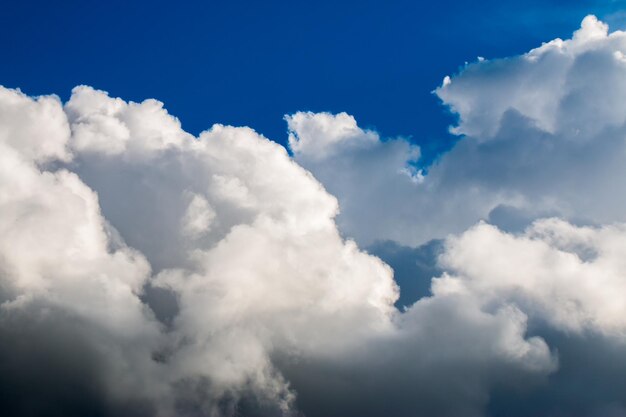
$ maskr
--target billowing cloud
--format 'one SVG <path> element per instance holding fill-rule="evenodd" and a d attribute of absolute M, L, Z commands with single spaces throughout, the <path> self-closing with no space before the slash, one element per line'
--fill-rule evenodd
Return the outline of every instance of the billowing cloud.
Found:
<path fill-rule="evenodd" d="M 236 400 L 245 390 L 283 411 L 291 409 L 294 395 L 269 359 L 275 345 L 285 352 L 310 354 L 349 349 L 353 344 L 389 331 L 397 292 L 390 268 L 341 238 L 332 220 L 338 203 L 305 171 L 290 160 L 285 150 L 249 129 L 215 126 L 197 139 L 185 133 L 159 102 L 127 103 L 87 87 L 78 87 L 64 108 L 54 96 L 33 100 L 16 91 L 4 90 L 7 133 L 3 136 L 2 271 L 6 313 L 49 307 L 97 329 L 84 335 L 89 343 L 100 344 L 99 335 L 106 330 L 104 353 L 123 375 L 112 375 L 109 387 L 136 395 L 142 393 L 116 381 L 127 379 L 141 388 L 155 383 L 154 400 L 167 392 L 157 409 L 197 409 L 209 415 L 220 411 L 225 398 Z M 178 312 L 166 334 L 141 297 L 145 286 L 165 288 L 178 299 Z M 53 142 L 42 149 L 36 141 Z M 30 140 L 15 140 L 14 132 Z M 202 391 L 202 395 L 185 395 L 194 390 Z M 40 130 L 29 132 L 32 123 Z"/>
<path fill-rule="evenodd" d="M 551 42 L 522 56 L 470 64 L 436 91 L 460 117 L 454 132 L 465 136 L 426 173 L 415 168 L 420 150 L 403 138 L 383 139 L 374 131 L 361 129 L 349 114 L 299 113 L 286 117 L 292 154 L 249 128 L 215 125 L 195 138 L 158 101 L 128 102 L 87 86 L 77 86 L 66 104 L 54 96 L 31 98 L 18 91 L 0 87 L 0 367 L 1 408 L 13 415 L 278 416 L 396 416 L 571 415 L 619 415 L 626 407 L 626 398 L 614 386 L 623 384 L 626 305 L 622 299 L 626 270 L 621 254 L 626 242 L 620 179 L 624 172 L 623 121 L 619 98 L 626 38 L 589 16 L 572 40 Z M 576 379 L 603 378 L 613 386 L 579 393 Z M 362 244 L 394 265 L 400 286 L 412 290 L 400 298 L 392 267 L 358 247 Z M 592 355 L 588 366 L 576 366 L 583 355 Z M 426 243 L 417 249 L 401 246 Z"/>
<path fill-rule="evenodd" d="M 359 129 L 355 124 L 347 128 L 345 115 L 299 113 L 287 118 L 292 137 L 290 141 L 295 160 L 311 171 L 340 200 L 341 214 L 338 221 L 343 231 L 365 246 L 379 239 L 388 239 L 408 245 L 417 245 L 465 230 L 479 220 L 492 218 L 505 227 L 522 228 L 535 218 L 556 215 L 578 223 L 602 223 L 626 220 L 626 194 L 622 178 L 626 177 L 626 151 L 624 139 L 626 116 L 622 98 L 626 91 L 625 65 L 626 33 L 618 31 L 609 34 L 606 24 L 589 15 L 570 40 L 554 40 L 521 56 L 490 60 L 482 59 L 468 65 L 457 75 L 448 78 L 435 92 L 460 119 L 451 132 L 463 136 L 454 148 L 429 167 L 427 176 L 411 168 L 419 153 L 406 139 L 381 139 L 376 133 Z M 308 144 L 320 140 L 326 151 L 322 154 Z M 329 134 L 334 140 L 324 140 Z"/>
<path fill-rule="evenodd" d="M 555 327 L 574 332 L 588 330 L 618 336 L 626 336 L 626 300 L 622 298 L 626 284 L 626 264 L 621 253 L 626 244 L 626 229 L 624 225 L 606 226 L 602 228 L 576 227 L 557 219 L 544 219 L 536 222 L 520 237 L 509 235 L 488 224 L 478 225 L 458 237 L 450 238 L 441 260 L 442 265 L 448 272 L 442 277 L 434 280 L 433 293 L 464 292 L 469 291 L 477 296 L 489 299 L 490 304 L 515 298 L 517 304 L 529 303 L 528 310 L 538 310 L 540 318 L 548 321 Z M 461 274 L 463 278 L 454 275 Z"/>
<path fill-rule="evenodd" d="M 342 231 L 362 244 L 368 244 L 377 239 L 388 239 L 403 242 L 413 240 L 405 236 L 414 230 L 414 219 L 419 208 L 408 204 L 398 204 L 415 193 L 422 179 L 421 173 L 412 166 L 419 158 L 419 148 L 400 138 L 383 141 L 376 132 L 361 129 L 357 125 L 355 119 L 345 114 L 332 115 L 327 113 L 299 113 L 286 117 L 289 130 L 289 145 L 297 162 L 312 172 L 329 190 L 340 199 L 341 211 L 338 222 Z"/>
<path fill-rule="evenodd" d="M 622 286 L 626 275 L 619 254 L 623 247 L 626 179 L 626 113 L 622 100 L 626 80 L 623 66 L 626 49 L 626 32 L 609 32 L 607 25 L 588 15 L 570 40 L 554 40 L 521 56 L 491 60 L 479 59 L 442 83 L 434 92 L 459 118 L 451 132 L 461 136 L 456 146 L 423 172 L 413 170 L 418 153 L 406 139 L 382 139 L 374 132 L 343 127 L 344 116 L 300 113 L 287 118 L 294 159 L 311 171 L 339 199 L 341 212 L 338 222 L 342 231 L 387 260 L 401 274 L 400 287 L 408 290 L 403 299 L 415 300 L 425 296 L 424 288 L 434 275 L 431 298 L 421 298 L 407 313 L 428 301 L 453 296 L 473 300 L 484 310 L 511 307 L 523 312 L 529 333 L 540 337 L 562 354 L 558 369 L 543 388 L 510 395 L 494 390 L 487 412 L 510 416 L 516 408 L 520 415 L 622 415 L 626 398 L 607 385 L 623 384 L 622 369 L 618 353 L 624 350 Z M 297 144 L 330 131 L 334 125 L 333 137 L 345 137 L 350 146 L 320 139 L 326 149 L 323 154 Z M 611 381 L 585 393 L 570 379 Z M 582 355 L 595 351 L 607 357 L 581 367 Z M 433 251 L 446 236 L 442 249 Z M 404 275 L 411 269 L 414 281 Z"/>
<path fill-rule="evenodd" d="M 96 193 L 84 184 L 76 174 L 65 169 L 45 169 L 71 160 L 70 126 L 57 97 L 44 97 L 33 100 L 15 91 L 2 89 L 0 101 L 2 128 L 0 135 L 0 298 L 0 327 L 2 331 L 2 382 L 3 392 L 15 394 L 3 396 L 2 407 L 17 415 L 38 415 L 52 413 L 90 413 L 92 403 L 71 400 L 84 394 L 115 411 L 128 401 L 138 401 L 159 394 L 159 370 L 152 366 L 152 349 L 158 348 L 162 337 L 158 324 L 138 296 L 150 273 L 150 267 L 144 256 L 115 238 L 100 210 Z M 67 385 L 57 389 L 56 378 Z M 73 389 L 77 389 L 76 397 L 67 391 Z M 22 393 L 17 387 L 24 386 Z"/>
<path fill-rule="evenodd" d="M 597 416 L 623 416 L 626 404 L 626 398 L 620 388 L 624 383 L 624 351 L 626 347 L 626 333 L 624 289 L 626 282 L 626 264 L 623 258 L 626 235 L 624 223 L 599 227 L 575 226 L 559 219 L 551 218 L 536 221 L 522 233 L 511 234 L 485 223 L 478 224 L 459 236 L 448 238 L 439 264 L 448 272 L 433 280 L 432 290 L 435 298 L 452 295 L 479 299 L 481 305 L 493 308 L 512 305 L 524 312 L 528 319 L 528 333 L 540 336 L 558 352 L 559 368 L 542 387 L 514 396 L 497 392 L 491 404 L 493 414 L 550 416 L 555 415 Z M 596 386 L 588 389 L 581 386 L 582 381 L 595 381 Z"/>
<path fill-rule="evenodd" d="M 377 258 L 360 251 L 353 241 L 343 239 L 334 223 L 338 202 L 306 171 L 296 164 L 283 148 L 251 130 L 217 125 L 195 138 L 180 129 L 180 124 L 154 100 L 130 104 L 88 87 L 77 87 L 64 107 L 55 96 L 32 99 L 16 91 L 3 89 L 3 108 L 21 117 L 5 117 L 2 160 L 2 317 L 3 339 L 11 337 L 14 343 L 4 346 L 4 358 L 16 357 L 20 345 L 41 339 L 3 377 L 7 387 L 25 373 L 27 386 L 35 386 L 45 372 L 61 386 L 80 385 L 89 378 L 84 394 L 101 414 L 193 415 L 290 414 L 304 408 L 308 415 L 341 415 L 356 406 L 340 401 L 328 409 L 309 407 L 307 402 L 333 395 L 324 381 L 338 378 L 337 370 L 361 376 L 350 382 L 358 393 L 385 386 L 381 378 L 402 381 L 414 379 L 427 387 L 431 373 L 457 362 L 467 369 L 460 377 L 451 368 L 439 376 L 435 387 L 417 396 L 406 390 L 397 392 L 403 413 L 432 409 L 451 415 L 484 408 L 490 388 L 508 372 L 539 380 L 554 369 L 554 356 L 541 338 L 526 338 L 524 313 L 510 307 L 486 313 L 476 301 L 442 297 L 422 302 L 402 314 L 393 305 L 398 295 L 391 268 Z M 85 414 L 93 409 L 63 392 L 48 392 L 42 386 L 28 395 L 7 399 L 4 407 L 27 415 L 29 399 L 43 397 L 42 406 L 31 413 Z M 80 361 L 66 378 L 63 352 L 74 353 Z M 453 381 L 459 386 L 446 395 L 456 399 L 448 404 L 434 393 Z M 42 357 L 51 359 L 51 369 L 30 370 Z M 163 296 L 176 302 L 163 320 Z M 472 354 L 454 348 L 457 343 L 475 346 Z M 370 410 L 387 407 L 376 399 Z M 45 147 L 37 146 L 38 141 L 52 141 Z M 24 135 L 28 140 L 15 141 L 15 135 Z M 31 330 L 19 333 L 15 325 Z M 371 408 L 366 401 L 358 410 Z"/>

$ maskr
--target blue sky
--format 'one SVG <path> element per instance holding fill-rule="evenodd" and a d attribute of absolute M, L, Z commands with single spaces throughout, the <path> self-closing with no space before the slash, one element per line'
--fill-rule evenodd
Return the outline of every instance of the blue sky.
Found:
<path fill-rule="evenodd" d="M 300 110 L 346 112 L 355 116 L 361 126 L 378 129 L 383 136 L 411 136 L 429 160 L 452 142 L 445 130 L 452 120 L 431 92 L 447 74 L 455 73 L 463 62 L 475 60 L 478 55 L 489 58 L 518 54 L 556 37 L 569 37 L 586 14 L 594 13 L 618 28 L 621 1 L 493 1 L 473 2 L 449 0 L 434 2 L 400 1 L 381 2 L 367 1 L 276 1 L 256 2 L 72 1 L 59 2 L 27 1 L 7 3 L 0 17 L 0 42 L 5 62 L 0 68 L 0 80 L 6 87 L 18 87 L 31 95 L 57 93 L 66 101 L 73 86 L 84 83 L 137 102 L 150 97 L 164 101 L 170 113 L 180 118 L 185 129 L 196 134 L 216 123 L 250 126 L 271 139 L 286 143 L 286 126 L 281 116 Z"/>

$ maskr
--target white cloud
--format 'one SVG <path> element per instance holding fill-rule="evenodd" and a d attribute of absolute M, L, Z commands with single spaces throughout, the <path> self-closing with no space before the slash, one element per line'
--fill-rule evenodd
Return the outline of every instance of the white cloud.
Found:
<path fill-rule="evenodd" d="M 7 131 L 27 135 L 32 124 L 42 131 L 52 122 L 64 126 L 53 147 L 38 147 L 31 136 L 16 145 L 8 134 L 2 135 L 0 251 L 4 314 L 20 314 L 28 324 L 38 308 L 44 316 L 47 307 L 72 330 L 72 339 L 97 346 L 105 364 L 103 393 L 112 402 L 146 400 L 159 413 L 234 414 L 239 403 L 254 400 L 263 413 L 287 414 L 294 410 L 296 394 L 313 395 L 326 389 L 313 380 L 313 387 L 291 386 L 288 377 L 295 367 L 308 374 L 307 363 L 344 363 L 364 379 L 354 384 L 361 391 L 392 369 L 402 369 L 402 363 L 414 363 L 398 376 L 426 382 L 427 376 L 452 363 L 475 371 L 459 378 L 450 367 L 438 377 L 437 392 L 455 379 L 460 386 L 449 391 L 450 405 L 436 397 L 402 394 L 407 412 L 427 405 L 435 410 L 483 409 L 490 388 L 506 374 L 541 378 L 554 369 L 553 356 L 542 339 L 525 337 L 525 314 L 510 307 L 486 313 L 476 298 L 437 297 L 420 302 L 403 315 L 392 306 L 398 295 L 391 269 L 380 260 L 361 251 L 353 241 L 343 239 L 336 227 L 337 202 L 310 174 L 295 163 L 283 148 L 249 129 L 216 125 L 195 139 L 180 129 L 180 125 L 157 102 L 127 103 L 85 86 L 77 88 L 64 109 L 56 98 L 33 99 L 3 88 L 7 103 L 1 105 L 22 117 L 4 118 Z M 145 286 L 166 288 L 178 299 L 178 311 L 168 329 L 155 319 L 141 294 Z M 399 139 L 380 145 L 350 122 L 350 143 L 368 143 L 361 149 L 372 156 L 372 145 L 393 161 L 415 150 Z M 415 185 L 405 173 L 392 172 L 405 180 L 408 188 Z M 456 348 L 457 344 L 477 346 L 471 353 Z M 46 119 L 49 113 L 62 115 L 63 109 L 69 116 Z M 340 119 L 324 114 L 329 125 Z M 51 326 L 48 337 L 56 337 L 57 327 Z M 374 375 L 366 367 L 378 361 Z M 52 105 L 47 114 L 38 107 Z M 480 396 L 467 395 L 469 387 Z"/>
<path fill-rule="evenodd" d="M 535 218 L 548 214 L 578 222 L 603 223 L 626 220 L 626 183 L 620 179 L 626 178 L 626 110 L 622 99 L 626 93 L 626 79 L 621 55 L 626 51 L 626 33 L 618 31 L 608 34 L 606 25 L 589 15 L 571 40 L 555 40 L 520 56 L 502 59 L 480 60 L 466 66 L 460 73 L 446 79 L 435 92 L 459 117 L 459 123 L 451 131 L 463 136 L 453 148 L 428 168 L 428 174 L 413 183 L 397 173 L 411 166 L 419 152 L 404 139 L 383 140 L 374 133 L 361 131 L 369 137 L 367 149 L 336 146 L 324 136 L 337 137 L 343 130 L 342 117 L 335 120 L 327 114 L 306 116 L 307 126 L 289 123 L 292 138 L 301 135 L 324 144 L 325 154 L 321 155 L 304 147 L 293 147 L 295 159 L 314 174 L 340 201 L 341 215 L 338 219 L 342 231 L 365 246 L 383 238 L 415 246 L 454 233 L 459 233 L 481 219 L 488 219 L 493 211 L 519 212 L 519 217 Z"/>
<path fill-rule="evenodd" d="M 284 116 L 290 129 L 289 138 L 289 145 L 295 154 L 304 154 L 313 159 L 319 159 L 327 157 L 340 150 L 353 150 L 375 146 L 379 139 L 378 135 L 374 131 L 363 130 L 357 126 L 356 119 L 344 112 L 334 115 L 326 113 L 299 112 L 293 115 Z"/>
<path fill-rule="evenodd" d="M 73 117 L 72 127 L 76 132 L 89 131 L 102 142 L 73 142 L 76 170 L 83 179 L 100 194 L 105 214 L 124 239 L 143 252 L 160 273 L 152 284 L 166 287 L 177 295 L 181 309 L 170 335 L 173 345 L 183 344 L 167 358 L 174 380 L 210 380 L 216 397 L 249 384 L 259 393 L 272 397 L 284 407 L 289 406 L 291 395 L 286 384 L 273 367 L 269 355 L 275 350 L 310 354 L 330 349 L 346 349 L 364 338 L 391 328 L 392 303 L 397 296 L 390 269 L 379 260 L 359 252 L 355 244 L 341 240 L 333 221 L 337 208 L 336 202 L 308 173 L 291 161 L 283 148 L 248 129 L 216 125 L 195 139 L 183 132 L 177 122 L 152 101 L 128 104 L 86 87 L 77 88 L 66 107 Z M 120 122 L 129 136 L 110 135 L 107 126 Z M 98 102 L 98 108 L 83 103 Z M 114 112 L 100 111 L 116 107 Z"/>
<path fill-rule="evenodd" d="M 119 98 L 113 99 L 107 96 L 105 92 L 94 90 L 87 86 L 78 86 L 73 89 L 71 98 L 65 106 L 65 110 L 72 127 L 72 147 L 79 152 L 95 152 L 107 154 L 120 154 L 126 152 L 137 156 L 150 151 L 162 150 L 168 146 L 178 144 L 185 139 L 189 140 L 192 136 L 181 130 L 179 121 L 167 113 L 163 108 L 163 103 L 152 99 L 147 100 L 142 103 L 127 103 Z"/>
<path fill-rule="evenodd" d="M 436 93 L 460 118 L 459 124 L 452 129 L 453 133 L 471 136 L 480 141 L 499 138 L 506 113 L 513 111 L 529 119 L 529 123 L 550 134 L 569 136 L 567 140 L 588 140 L 608 127 L 619 127 L 626 121 L 620 109 L 620 95 L 626 87 L 623 78 L 621 61 L 613 57 L 626 49 L 626 33 L 619 31 L 608 34 L 608 27 L 593 16 L 587 16 L 571 40 L 556 39 L 517 57 L 477 62 L 469 65 L 448 84 L 437 88 Z"/>
<path fill-rule="evenodd" d="M 78 336 L 105 359 L 103 377 L 109 381 L 106 388 L 110 395 L 124 399 L 126 390 L 134 390 L 134 396 L 154 395 L 160 388 L 145 376 L 158 378 L 158 370 L 151 365 L 150 352 L 161 344 L 159 326 L 138 296 L 150 272 L 149 265 L 140 253 L 109 237 L 107 224 L 101 214 L 97 195 L 83 183 L 77 175 L 64 169 L 49 171 L 39 167 L 42 162 L 67 161 L 71 157 L 68 151 L 70 131 L 59 100 L 54 97 L 28 98 L 17 91 L 0 89 L 2 128 L 0 135 L 0 296 L 0 319 L 4 330 L 24 314 L 29 315 L 31 324 L 56 320 L 52 317 L 63 314 L 76 323 L 65 332 L 71 338 Z M 129 367 L 144 375 L 140 379 L 143 385 L 135 391 L 137 376 Z M 18 339 L 14 341 L 16 348 L 29 341 Z"/>
<path fill-rule="evenodd" d="M 550 322 L 557 328 L 567 331 L 593 331 L 623 338 L 626 334 L 626 303 L 621 295 L 626 289 L 626 264 L 621 253 L 626 244 L 626 229 L 624 225 L 605 226 L 601 228 L 577 227 L 558 219 L 545 219 L 536 222 L 521 235 L 516 236 L 505 233 L 493 226 L 482 223 L 447 241 L 446 250 L 441 260 L 443 267 L 449 271 L 446 275 L 433 281 L 433 294 L 470 293 L 491 305 L 510 302 L 515 302 L 523 306 L 524 310 Z"/>
<path fill-rule="evenodd" d="M 607 27 L 590 16 L 571 40 L 551 42 L 522 56 L 501 60 L 480 60 L 444 82 L 436 93 L 460 116 L 455 132 L 467 135 L 425 175 L 414 167 L 420 151 L 403 138 L 382 140 L 375 131 L 361 129 L 349 114 L 301 113 L 286 117 L 293 160 L 282 147 L 249 129 L 218 125 L 193 138 L 158 101 L 128 102 L 86 86 L 77 87 L 64 107 L 56 97 L 30 98 L 14 90 L 0 88 L 0 331 L 25 343 L 39 333 L 41 353 L 67 333 L 67 350 L 84 353 L 93 370 L 103 396 L 115 404 L 149 404 L 147 415 L 290 415 L 301 406 L 312 415 L 417 415 L 482 416 L 493 394 L 540 387 L 559 367 L 554 332 L 563 335 L 600 335 L 600 347 L 623 346 L 626 306 L 621 297 L 626 267 L 620 252 L 626 243 L 624 186 L 625 168 L 622 54 L 626 53 L 626 33 L 607 33 Z M 390 267 L 357 247 L 383 238 L 414 245 L 447 235 L 439 266 L 447 271 L 433 282 L 432 293 L 401 312 L 392 307 L 399 294 Z M 178 301 L 171 322 L 160 323 L 149 309 L 158 307 L 144 290 L 157 287 Z M 548 213 L 561 217 L 536 222 L 519 234 L 506 233 Z M 577 226 L 563 219 L 585 220 L 605 226 Z M 0 355 L 14 355 L 16 350 L 0 345 Z M 498 218 L 501 228 L 476 221 Z M 113 407 L 103 414 L 134 414 Z M 22 323 L 35 330 L 18 336 Z M 39 330 L 41 321 L 51 324 L 46 332 Z"/>
<path fill-rule="evenodd" d="M 2 89 L 0 93 L 0 133 L 3 147 L 9 146 L 27 158 L 39 163 L 53 159 L 66 160 L 70 157 L 67 150 L 67 139 L 69 135 L 69 125 L 60 105 L 59 99 L 54 96 L 39 97 L 36 102 L 18 91 Z"/>
<path fill-rule="evenodd" d="M 417 185 L 422 181 L 421 174 L 415 170 L 412 164 L 419 158 L 419 149 L 402 138 L 384 141 L 375 132 L 359 129 L 354 119 L 344 114 L 334 115 L 327 114 L 297 113 L 286 118 L 290 132 L 290 145 L 296 161 L 314 174 L 332 194 L 340 199 L 341 214 L 338 218 L 340 229 L 349 236 L 357 239 L 360 244 L 368 244 L 375 238 L 405 241 L 407 233 L 412 233 L 412 222 L 416 214 L 415 207 L 408 204 L 399 204 L 418 191 Z"/>
<path fill-rule="evenodd" d="M 460 73 L 446 79 L 435 92 L 460 118 L 452 132 L 462 136 L 456 146 L 434 163 L 418 182 L 396 174 L 412 164 L 417 153 L 405 139 L 377 140 L 360 149 L 333 145 L 323 137 L 334 126 L 332 117 L 324 113 L 319 122 L 324 128 L 306 127 L 309 139 L 324 142 L 325 154 L 293 146 L 294 159 L 312 172 L 339 199 L 341 215 L 337 218 L 341 231 L 364 246 L 386 238 L 409 246 L 448 236 L 439 267 L 447 271 L 433 282 L 433 297 L 421 299 L 400 317 L 409 321 L 405 329 L 431 322 L 456 334 L 461 318 L 442 325 L 446 313 L 471 317 L 472 310 L 487 314 L 487 318 L 504 317 L 517 341 L 504 343 L 507 358 L 520 358 L 530 368 L 549 370 L 549 355 L 543 341 L 566 353 L 562 368 L 534 404 L 524 406 L 527 415 L 550 415 L 558 410 L 596 416 L 616 403 L 619 410 L 626 399 L 606 387 L 585 395 L 584 404 L 577 409 L 571 393 L 576 391 L 565 375 L 577 374 L 579 378 L 597 377 L 620 382 L 621 364 L 613 369 L 606 364 L 615 359 L 596 358 L 597 375 L 590 367 L 577 371 L 580 351 L 623 352 L 626 305 L 620 296 L 624 291 L 625 268 L 619 251 L 623 246 L 626 205 L 626 109 L 623 104 L 626 82 L 622 65 L 626 47 L 626 32 L 609 33 L 606 25 L 589 15 L 570 40 L 554 40 L 521 56 L 499 59 L 481 60 L 467 65 Z M 442 344 L 463 345 L 461 341 L 450 342 L 439 332 L 431 337 Z M 497 336 L 487 337 L 489 349 L 494 349 L 505 330 Z M 290 123 L 291 136 L 298 137 L 301 126 Z M 523 338 L 525 329 L 546 339 Z M 455 306 L 451 313 L 436 308 L 449 303 Z M 453 353 L 441 348 L 446 360 L 452 361 Z M 315 114 L 305 117 L 310 124 L 318 123 Z M 544 398 L 566 398 L 558 405 Z M 336 131 L 340 133 L 342 122 L 336 120 Z M 498 225 L 478 223 L 482 218 Z M 417 319 L 416 314 L 424 309 L 428 312 Z M 552 217 L 529 225 L 537 218 Z M 439 310 L 438 319 L 428 315 Z M 430 410 L 422 414 L 437 414 Z"/>

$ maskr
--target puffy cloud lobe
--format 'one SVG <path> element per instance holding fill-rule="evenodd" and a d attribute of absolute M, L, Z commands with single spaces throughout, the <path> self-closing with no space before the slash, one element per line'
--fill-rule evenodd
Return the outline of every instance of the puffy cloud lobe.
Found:
<path fill-rule="evenodd" d="M 571 40 L 553 40 L 521 56 L 490 61 L 481 60 L 466 67 L 461 73 L 436 90 L 437 95 L 460 117 L 459 125 L 451 129 L 454 133 L 467 135 L 484 141 L 494 138 L 506 113 L 512 110 L 531 120 L 542 130 L 553 133 L 569 130 L 568 134 L 577 136 L 585 134 L 584 138 L 610 125 L 619 126 L 625 121 L 616 104 L 623 84 L 619 73 L 621 64 L 618 58 L 626 46 L 624 33 L 619 31 L 608 34 L 608 26 L 593 16 L 587 16 Z M 609 77 L 599 77 L 598 71 Z M 602 116 L 591 118 L 593 114 Z"/>
<path fill-rule="evenodd" d="M 553 355 L 541 339 L 525 337 L 525 315 L 511 306 L 487 312 L 477 297 L 438 296 L 420 301 L 403 314 L 392 306 L 398 296 L 391 269 L 380 260 L 359 250 L 355 242 L 343 240 L 334 222 L 338 204 L 309 173 L 295 163 L 283 148 L 249 129 L 216 125 L 196 138 L 185 133 L 159 102 L 127 103 L 85 86 L 76 88 L 64 107 L 54 98 L 31 99 L 13 90 L 2 89 L 8 100 L 2 107 L 30 114 L 5 120 L 8 131 L 22 133 L 21 120 L 30 120 L 41 129 L 60 118 L 45 119 L 50 114 L 68 114 L 54 147 L 47 148 L 2 136 L 2 182 L 0 250 L 3 304 L 0 330 L 19 344 L 68 334 L 66 344 L 42 343 L 17 364 L 48 357 L 55 365 L 30 375 L 33 381 L 46 377 L 85 387 L 84 395 L 104 414 L 171 415 L 288 415 L 300 406 L 309 415 L 344 415 L 351 410 L 403 410 L 398 416 L 418 412 L 457 415 L 480 412 L 487 403 L 490 388 L 510 375 L 524 376 L 536 382 L 555 369 Z M 386 380 L 401 384 L 415 379 L 425 390 L 399 389 L 393 407 L 372 396 L 359 407 L 352 402 L 331 401 L 326 381 L 337 380 L 345 370 L 359 378 L 350 380 L 357 394 L 387 387 Z M 37 412 L 80 415 L 94 411 L 59 392 L 39 388 L 28 395 L 46 400 Z M 158 322 L 151 310 L 160 311 L 154 287 L 174 296 L 178 306 L 165 323 Z M 56 347 L 75 353 L 83 364 L 64 381 L 61 370 L 66 368 Z M 5 407 L 27 415 L 24 397 L 18 395 Z M 19 376 L 18 367 L 1 381 L 8 386 Z M 1 346 L 4 359 L 17 356 L 10 346 Z M 404 141 L 390 145 L 390 159 L 396 156 L 394 145 L 407 151 Z M 328 408 L 312 406 L 311 399 L 329 400 Z M 430 376 L 442 369 L 434 387 L 427 389 Z M 441 391 L 453 381 L 458 385 L 443 398 Z M 312 364 L 328 371 L 321 382 Z M 470 356 L 456 346 L 476 346 Z M 38 106 L 50 103 L 55 111 L 43 112 Z M 33 330 L 15 334 L 18 326 Z M 13 108 L 10 100 L 25 107 Z"/>
<path fill-rule="evenodd" d="M 468 136 L 430 172 L 447 188 L 473 187 L 480 188 L 485 199 L 493 199 L 494 195 L 507 193 L 514 199 L 508 202 L 501 199 L 499 204 L 509 206 L 535 217 L 547 214 L 556 215 L 580 223 L 607 223 L 624 220 L 623 178 L 624 174 L 624 129 L 625 121 L 622 100 L 626 85 L 621 57 L 626 49 L 626 33 L 619 31 L 608 33 L 607 26 L 592 16 L 587 16 L 571 40 L 553 40 L 522 56 L 470 64 L 448 84 L 437 89 L 436 94 L 459 115 L 459 123 L 452 131 Z M 488 210 L 493 210 L 495 201 L 473 214 L 486 219 Z"/>
<path fill-rule="evenodd" d="M 2 89 L 0 93 L 0 132 L 3 148 L 9 147 L 13 152 L 17 152 L 26 159 L 39 163 L 56 159 L 65 161 L 70 157 L 67 147 L 67 143 L 69 135 L 69 125 L 66 117 L 63 112 L 58 98 L 52 96 L 40 97 L 35 101 L 17 91 Z"/>
<path fill-rule="evenodd" d="M 333 115 L 326 113 L 298 113 L 286 117 L 289 130 L 289 142 L 295 160 L 314 174 L 340 201 L 341 212 L 338 223 L 342 231 L 363 245 L 371 244 L 375 239 L 386 239 L 405 242 L 407 232 L 412 233 L 414 207 L 399 202 L 415 192 L 422 175 L 413 167 L 419 156 L 419 149 L 403 139 L 382 141 L 376 132 L 360 129 L 353 118 L 344 114 Z"/>
<path fill-rule="evenodd" d="M 375 146 L 379 139 L 378 135 L 372 131 L 363 130 L 357 126 L 356 119 L 344 112 L 334 115 L 326 113 L 299 112 L 293 115 L 284 116 L 289 128 L 289 144 L 294 153 L 303 154 L 312 159 L 319 159 L 327 157 L 341 149 L 350 150 Z"/>
<path fill-rule="evenodd" d="M 622 337 L 626 334 L 626 322 L 624 318 L 626 303 L 621 295 L 625 289 L 626 264 L 621 253 L 626 243 L 626 230 L 623 225 L 607 226 L 601 228 L 577 227 L 558 219 L 546 219 L 535 222 L 520 237 L 505 233 L 490 225 L 480 224 L 459 236 L 448 240 L 441 262 L 448 273 L 433 282 L 433 293 L 459 293 L 469 292 L 492 303 L 516 300 L 557 328 L 574 332 L 591 331 Z"/>
<path fill-rule="evenodd" d="M 163 107 L 163 103 L 152 99 L 147 100 L 142 103 L 127 103 L 119 98 L 111 99 L 103 92 L 97 92 L 87 86 L 74 87 L 71 99 L 64 107 L 72 127 L 72 147 L 79 152 L 87 152 L 107 154 L 120 154 L 126 152 L 136 157 L 180 143 L 191 136 L 182 130 L 177 119 L 169 115 Z"/>

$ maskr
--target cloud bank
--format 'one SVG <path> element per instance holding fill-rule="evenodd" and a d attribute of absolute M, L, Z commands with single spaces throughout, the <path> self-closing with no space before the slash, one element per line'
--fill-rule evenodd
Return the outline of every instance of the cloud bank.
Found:
<path fill-rule="evenodd" d="M 54 96 L 29 97 L 18 90 L 0 88 L 0 363 L 0 408 L 12 415 L 107 416 L 417 416 L 553 415 L 616 416 L 626 413 L 625 383 L 626 285 L 624 194 L 626 113 L 620 101 L 625 85 L 626 32 L 612 32 L 594 17 L 587 17 L 571 40 L 554 40 L 522 56 L 471 63 L 434 91 L 459 118 L 452 131 L 464 137 L 426 172 L 416 169 L 420 149 L 403 138 L 383 139 L 374 131 L 361 129 L 350 114 L 301 113 L 286 116 L 292 154 L 249 128 L 216 125 L 194 138 L 156 101 L 128 102 L 87 86 L 77 86 L 66 104 Z M 372 253 L 408 267 L 393 269 Z"/>

